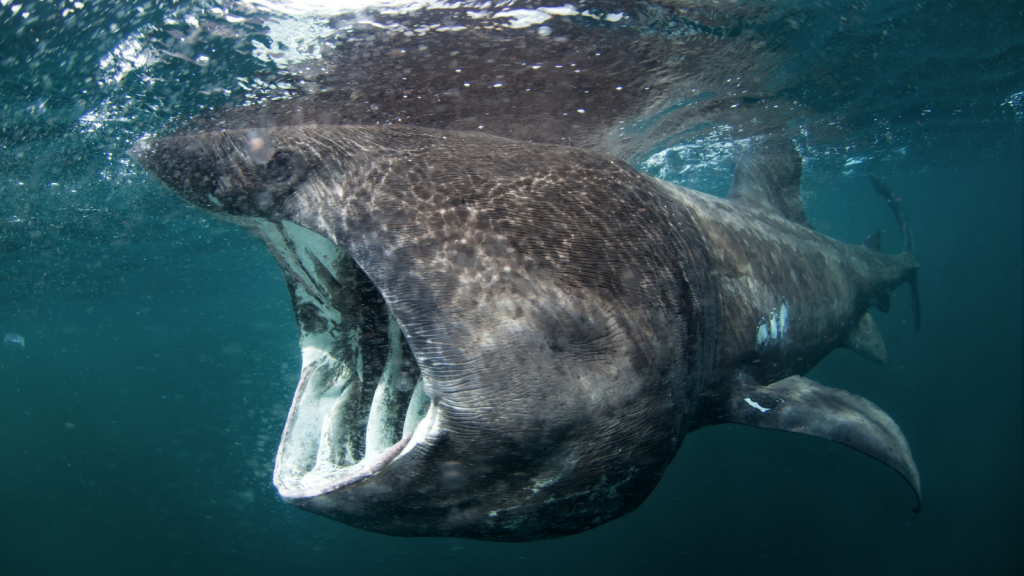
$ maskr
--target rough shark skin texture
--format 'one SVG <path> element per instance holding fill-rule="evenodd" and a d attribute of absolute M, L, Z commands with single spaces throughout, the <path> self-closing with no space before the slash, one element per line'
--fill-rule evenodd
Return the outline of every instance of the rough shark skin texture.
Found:
<path fill-rule="evenodd" d="M 789 142 L 771 139 L 756 144 L 739 162 L 731 196 L 722 200 L 645 176 L 616 158 L 575 148 L 510 140 L 485 134 L 406 127 L 307 125 L 197 133 L 142 142 L 135 158 L 185 200 L 245 227 L 264 240 L 282 266 L 299 322 L 304 368 L 278 454 L 274 483 L 283 497 L 296 506 L 372 531 L 405 536 L 450 536 L 518 542 L 587 531 L 637 508 L 656 485 L 688 431 L 725 421 L 810 434 L 847 444 L 892 466 L 920 493 L 918 473 L 899 427 L 883 411 L 863 398 L 800 377 L 834 348 L 846 345 L 875 360 L 884 360 L 884 347 L 866 309 L 887 304 L 890 290 L 917 277 L 912 244 L 901 255 L 883 255 L 873 245 L 849 246 L 810 229 L 799 200 L 800 159 Z"/>

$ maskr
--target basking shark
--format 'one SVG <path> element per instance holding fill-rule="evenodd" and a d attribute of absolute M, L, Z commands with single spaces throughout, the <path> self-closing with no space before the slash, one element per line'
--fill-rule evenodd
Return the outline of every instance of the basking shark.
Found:
<path fill-rule="evenodd" d="M 884 364 L 887 352 L 868 308 L 888 309 L 890 291 L 909 281 L 917 317 L 917 269 L 911 232 L 898 201 L 881 181 L 874 181 L 902 228 L 904 247 L 899 255 L 882 254 L 877 235 L 856 246 L 828 238 L 809 227 L 800 197 L 801 160 L 790 140 L 778 137 L 755 138 L 738 160 L 732 188 L 722 199 L 643 175 L 613 155 L 555 144 L 515 140 L 480 132 L 397 125 L 298 124 L 248 129 L 210 130 L 142 141 L 133 152 L 139 162 L 183 199 L 257 235 L 282 267 L 299 328 L 303 368 L 278 451 L 273 481 L 283 499 L 296 506 L 367 530 L 402 536 L 452 536 L 490 540 L 523 541 L 569 535 L 596 527 L 636 509 L 656 485 L 689 431 L 725 422 L 807 434 L 845 444 L 891 466 L 910 484 L 920 504 L 920 477 L 903 433 L 883 410 L 860 396 L 812 382 L 803 375 L 834 349 L 843 346 Z"/>

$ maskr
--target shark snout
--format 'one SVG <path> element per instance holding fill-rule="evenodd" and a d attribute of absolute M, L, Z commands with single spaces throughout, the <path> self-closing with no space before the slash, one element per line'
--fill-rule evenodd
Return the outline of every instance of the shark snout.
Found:
<path fill-rule="evenodd" d="M 147 161 L 151 149 L 150 140 L 148 139 L 142 139 L 137 142 L 128 150 L 128 154 L 137 162 L 146 167 L 148 167 Z"/>

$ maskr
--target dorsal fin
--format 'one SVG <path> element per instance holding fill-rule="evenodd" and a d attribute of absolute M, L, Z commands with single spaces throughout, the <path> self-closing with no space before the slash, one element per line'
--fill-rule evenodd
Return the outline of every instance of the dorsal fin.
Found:
<path fill-rule="evenodd" d="M 863 246 L 877 252 L 881 251 L 881 230 L 876 230 L 864 241 Z"/>
<path fill-rule="evenodd" d="M 774 209 L 793 222 L 809 227 L 800 193 L 800 181 L 802 169 L 802 161 L 791 139 L 773 135 L 761 138 L 753 139 L 746 149 L 738 157 L 732 185 L 727 197 L 736 202 L 758 207 Z"/>

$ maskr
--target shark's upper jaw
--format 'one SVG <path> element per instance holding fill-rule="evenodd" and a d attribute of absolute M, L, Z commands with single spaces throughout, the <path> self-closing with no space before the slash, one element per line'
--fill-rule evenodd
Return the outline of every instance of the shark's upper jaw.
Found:
<path fill-rule="evenodd" d="M 299 327 L 302 356 L 302 372 L 280 444 L 273 479 L 281 495 L 288 499 L 309 498 L 339 489 L 374 475 L 410 448 L 425 440 L 433 418 L 430 386 L 425 380 L 396 320 L 369 279 L 340 247 L 323 236 L 290 222 L 274 222 L 256 218 L 234 219 L 263 240 L 279 263 L 287 281 Z"/>

